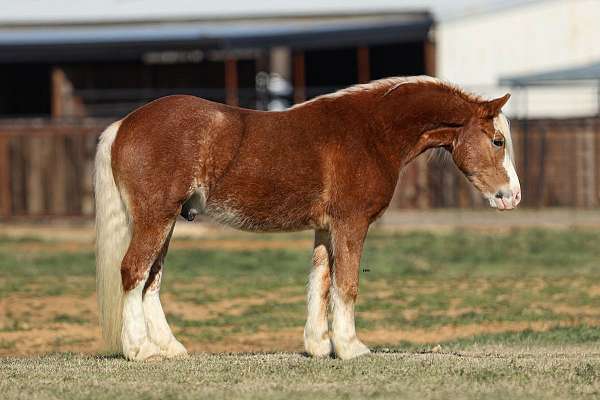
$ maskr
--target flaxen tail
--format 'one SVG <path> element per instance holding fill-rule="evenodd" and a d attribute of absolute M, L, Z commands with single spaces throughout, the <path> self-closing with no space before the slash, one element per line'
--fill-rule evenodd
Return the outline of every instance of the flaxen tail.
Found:
<path fill-rule="evenodd" d="M 101 135 L 97 149 L 95 163 L 94 187 L 96 206 L 96 288 L 100 322 L 103 336 L 111 351 L 122 352 L 121 340 L 123 292 L 120 269 L 123 258 L 127 250 L 131 236 L 128 213 L 114 179 L 111 163 L 111 149 L 120 125 L 119 121 L 110 125 Z"/>

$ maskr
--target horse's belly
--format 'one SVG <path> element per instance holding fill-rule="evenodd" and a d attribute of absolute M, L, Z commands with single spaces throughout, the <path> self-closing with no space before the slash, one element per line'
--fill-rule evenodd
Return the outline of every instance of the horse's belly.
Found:
<path fill-rule="evenodd" d="M 294 231 L 310 229 L 317 227 L 311 212 L 313 207 L 306 202 L 303 204 L 284 202 L 265 201 L 261 203 L 254 201 L 244 201 L 221 199 L 209 199 L 205 208 L 205 214 L 225 225 L 238 229 L 247 231 L 262 232 Z"/>

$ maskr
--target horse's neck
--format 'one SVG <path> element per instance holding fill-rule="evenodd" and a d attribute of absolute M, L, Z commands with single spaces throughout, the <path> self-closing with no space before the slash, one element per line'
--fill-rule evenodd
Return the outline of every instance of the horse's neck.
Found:
<path fill-rule="evenodd" d="M 434 90 L 426 92 L 427 88 L 416 87 L 389 99 L 385 99 L 381 96 L 377 97 L 376 106 L 371 108 L 370 113 L 379 124 L 378 134 L 380 138 L 380 151 L 399 169 L 423 152 L 431 148 L 442 147 L 450 144 L 454 138 L 457 132 L 456 128 L 462 126 L 468 118 L 468 107 L 450 91 Z"/>
<path fill-rule="evenodd" d="M 425 85 L 410 85 L 388 96 L 384 94 L 390 89 L 383 86 L 376 86 L 371 90 L 342 92 L 315 99 L 294 107 L 303 120 L 319 121 L 319 127 L 328 126 L 332 129 L 364 136 L 376 147 L 381 158 L 385 160 L 391 168 L 397 171 L 427 149 L 447 145 L 455 133 L 455 128 L 464 122 L 466 114 L 464 102 L 449 90 L 436 90 Z"/>

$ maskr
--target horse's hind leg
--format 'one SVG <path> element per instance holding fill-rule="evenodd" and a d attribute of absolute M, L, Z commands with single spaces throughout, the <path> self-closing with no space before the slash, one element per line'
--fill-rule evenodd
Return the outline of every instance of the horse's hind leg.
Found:
<path fill-rule="evenodd" d="M 146 282 L 150 274 L 151 267 L 159 255 L 164 244 L 170 232 L 174 219 L 167 219 L 146 215 L 138 219 L 134 216 L 133 230 L 131 241 L 121 266 L 121 274 L 124 292 L 123 315 L 123 324 L 121 337 L 124 355 L 127 359 L 141 361 L 155 356 L 159 356 L 161 352 L 159 347 L 151 341 L 148 337 L 143 304 L 143 293 Z"/>
<path fill-rule="evenodd" d="M 309 278 L 307 301 L 307 319 L 304 331 L 304 346 L 307 353 L 316 357 L 321 357 L 328 356 L 332 351 L 332 346 L 328 330 L 327 310 L 328 304 L 330 284 L 330 271 L 331 245 L 329 232 L 325 231 L 316 231 L 312 262 L 313 266 Z"/>
<path fill-rule="evenodd" d="M 160 348 L 161 354 L 169 358 L 188 355 L 186 349 L 173 335 L 165 317 L 160 300 L 159 295 L 164 263 L 174 226 L 174 223 L 159 255 L 155 261 L 150 271 L 150 275 L 145 285 L 143 299 L 143 303 L 144 315 L 148 334 L 152 343 L 156 344 Z"/>

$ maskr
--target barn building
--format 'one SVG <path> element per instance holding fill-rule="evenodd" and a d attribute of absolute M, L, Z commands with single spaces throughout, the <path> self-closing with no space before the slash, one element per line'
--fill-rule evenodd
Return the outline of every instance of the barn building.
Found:
<path fill-rule="evenodd" d="M 253 13 L 247 10 L 245 15 L 204 15 L 197 9 L 186 15 L 148 15 L 130 14 L 130 19 L 96 14 L 72 16 L 62 15 L 57 22 L 51 15 L 43 15 L 44 21 L 21 21 L 16 11 L 3 18 L 14 18 L 0 27 L 0 209 L 0 216 L 40 216 L 93 215 L 91 172 L 95 139 L 109 121 L 122 117 L 136 107 L 162 96 L 172 94 L 191 94 L 227 104 L 259 109 L 280 109 L 316 96 L 358 83 L 395 75 L 435 74 L 435 50 L 431 34 L 433 19 L 429 12 L 387 9 L 382 11 L 334 11 L 306 14 L 302 11 L 278 15 Z"/>
<path fill-rule="evenodd" d="M 0 30 L 0 114 L 3 118 L 44 117 L 112 117 L 119 116 L 152 99 L 172 93 L 186 93 L 229 104 L 253 108 L 265 108 L 264 97 L 272 92 L 262 93 L 260 76 L 267 80 L 272 73 L 289 83 L 292 89 L 279 94 L 296 102 L 359 82 L 395 75 L 434 74 L 434 51 L 428 34 L 434 21 L 428 12 L 398 13 L 239 18 L 189 21 L 108 23 L 89 25 L 14 27 Z"/>

